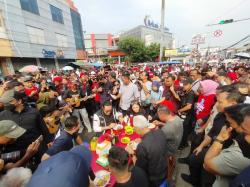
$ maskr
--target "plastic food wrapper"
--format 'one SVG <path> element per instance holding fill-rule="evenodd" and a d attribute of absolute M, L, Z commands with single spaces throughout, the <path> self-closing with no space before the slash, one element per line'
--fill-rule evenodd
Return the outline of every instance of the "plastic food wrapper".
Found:
<path fill-rule="evenodd" d="M 94 181 L 94 185 L 97 187 L 103 187 L 107 186 L 110 180 L 110 173 L 104 170 L 102 170 L 96 173 L 95 174 L 96 177 Z"/>
<path fill-rule="evenodd" d="M 111 142 L 106 140 L 101 143 L 98 143 L 96 147 L 96 152 L 99 156 L 100 157 L 104 155 L 108 155 L 109 153 L 110 148 L 111 150 Z"/>
<path fill-rule="evenodd" d="M 97 163 L 103 167 L 107 167 L 109 163 L 108 164 L 108 160 L 107 157 L 102 156 L 100 157 L 96 160 L 96 164 Z"/>

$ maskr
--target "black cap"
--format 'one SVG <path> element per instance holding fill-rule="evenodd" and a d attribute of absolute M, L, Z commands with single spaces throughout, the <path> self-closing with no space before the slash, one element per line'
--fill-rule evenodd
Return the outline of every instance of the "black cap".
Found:
<path fill-rule="evenodd" d="M 25 77 L 24 78 L 24 82 L 29 82 L 33 81 L 33 78 L 31 76 L 27 76 Z"/>
<path fill-rule="evenodd" d="M 26 97 L 25 93 L 21 92 L 19 92 L 15 91 L 14 94 L 13 98 L 17 100 L 22 100 Z"/>
<path fill-rule="evenodd" d="M 218 72 L 218 76 L 221 76 L 226 77 L 227 75 L 227 73 L 225 72 Z"/>
<path fill-rule="evenodd" d="M 109 101 L 105 101 L 102 105 L 103 107 L 106 106 L 112 106 L 112 103 Z"/>
<path fill-rule="evenodd" d="M 110 72 L 110 76 L 115 79 L 116 79 L 116 73 L 114 72 Z"/>
<path fill-rule="evenodd" d="M 130 78 L 128 77 L 130 77 L 130 73 L 127 71 L 126 71 L 122 73 L 122 76 Z"/>
<path fill-rule="evenodd" d="M 191 77 L 186 77 L 185 79 L 180 82 L 184 85 L 191 84 L 194 82 L 193 79 L 189 78 Z"/>

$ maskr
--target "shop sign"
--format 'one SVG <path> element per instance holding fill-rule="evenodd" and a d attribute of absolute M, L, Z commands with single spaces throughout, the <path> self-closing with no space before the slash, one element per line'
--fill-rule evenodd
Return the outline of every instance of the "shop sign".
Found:
<path fill-rule="evenodd" d="M 57 58 L 61 58 L 60 59 L 64 58 L 64 51 L 62 49 L 58 49 L 56 54 Z"/>
<path fill-rule="evenodd" d="M 165 51 L 165 55 L 166 57 L 177 56 L 188 55 L 192 52 L 191 51 L 190 49 L 166 49 Z"/>
<path fill-rule="evenodd" d="M 57 51 L 43 49 L 42 52 L 42 53 L 45 59 L 46 58 L 64 58 L 64 51 L 61 49 L 57 49 Z"/>
<path fill-rule="evenodd" d="M 177 49 L 166 49 L 165 52 L 165 56 L 168 57 L 173 56 L 177 56 L 178 54 L 178 53 Z"/>
<path fill-rule="evenodd" d="M 150 16 L 146 16 L 144 19 L 144 23 L 146 27 L 150 27 L 153 28 L 158 29 L 161 27 L 159 25 L 155 23 L 151 20 L 150 19 L 149 20 Z"/>
<path fill-rule="evenodd" d="M 150 28 L 159 29 L 160 29 L 160 25 L 151 20 L 149 15 L 147 15 L 146 17 L 145 15 L 144 22 L 145 26 Z M 168 32 L 169 31 L 168 28 L 167 29 L 165 26 L 164 31 Z"/>
<path fill-rule="evenodd" d="M 48 50 L 44 49 L 43 48 L 42 53 L 45 59 L 46 58 L 55 58 L 56 56 L 56 52 L 52 50 Z"/>

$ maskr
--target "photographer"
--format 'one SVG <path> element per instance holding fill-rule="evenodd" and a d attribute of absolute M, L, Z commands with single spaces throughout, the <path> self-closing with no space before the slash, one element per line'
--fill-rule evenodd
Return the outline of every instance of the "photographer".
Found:
<path fill-rule="evenodd" d="M 7 120 L 4 120 L 0 121 L 0 145 L 1 149 L 0 151 L 1 155 L 0 164 L 0 171 L 4 169 L 7 170 L 16 167 L 24 166 L 38 150 L 38 149 L 40 145 L 40 141 L 38 140 L 31 143 L 28 147 L 26 151 L 24 150 L 19 150 L 11 152 L 8 151 L 8 146 L 14 142 L 23 135 L 26 131 L 26 130 L 18 126 L 14 121 Z"/>
<path fill-rule="evenodd" d="M 142 106 L 147 113 L 149 113 L 150 107 L 150 95 L 152 87 L 152 82 L 147 79 L 149 79 L 149 75 L 148 72 L 141 72 L 140 74 L 140 78 L 138 82 L 139 83 L 140 97 L 140 101 Z"/>

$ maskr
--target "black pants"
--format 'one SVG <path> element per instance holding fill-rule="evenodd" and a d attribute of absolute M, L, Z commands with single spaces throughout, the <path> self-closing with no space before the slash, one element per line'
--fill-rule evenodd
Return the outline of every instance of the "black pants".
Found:
<path fill-rule="evenodd" d="M 146 116 L 150 115 L 150 105 L 145 105 L 147 106 L 143 106 L 144 111 L 145 109 L 146 115 Z"/>
<path fill-rule="evenodd" d="M 188 144 L 188 137 L 193 130 L 193 121 L 194 121 L 191 116 L 187 116 L 184 121 L 183 124 L 183 134 L 181 142 L 180 147 L 187 146 Z"/>
<path fill-rule="evenodd" d="M 191 143 L 191 147 L 190 154 L 192 154 L 195 148 L 196 148 L 200 145 L 204 138 L 204 133 L 197 134 L 193 131 L 191 135 L 191 139 L 190 137 Z"/>
<path fill-rule="evenodd" d="M 165 179 L 161 179 L 163 180 L 153 180 L 155 181 L 150 180 L 149 183 L 149 187 L 158 187 L 163 183 Z"/>
<path fill-rule="evenodd" d="M 197 156 L 195 154 L 191 154 L 189 157 L 189 164 L 190 176 L 192 180 L 197 186 L 206 187 L 210 187 L 214 183 L 215 177 L 211 174 L 204 170 L 203 165 L 205 156 L 208 150 L 208 148 L 204 148 Z"/>

